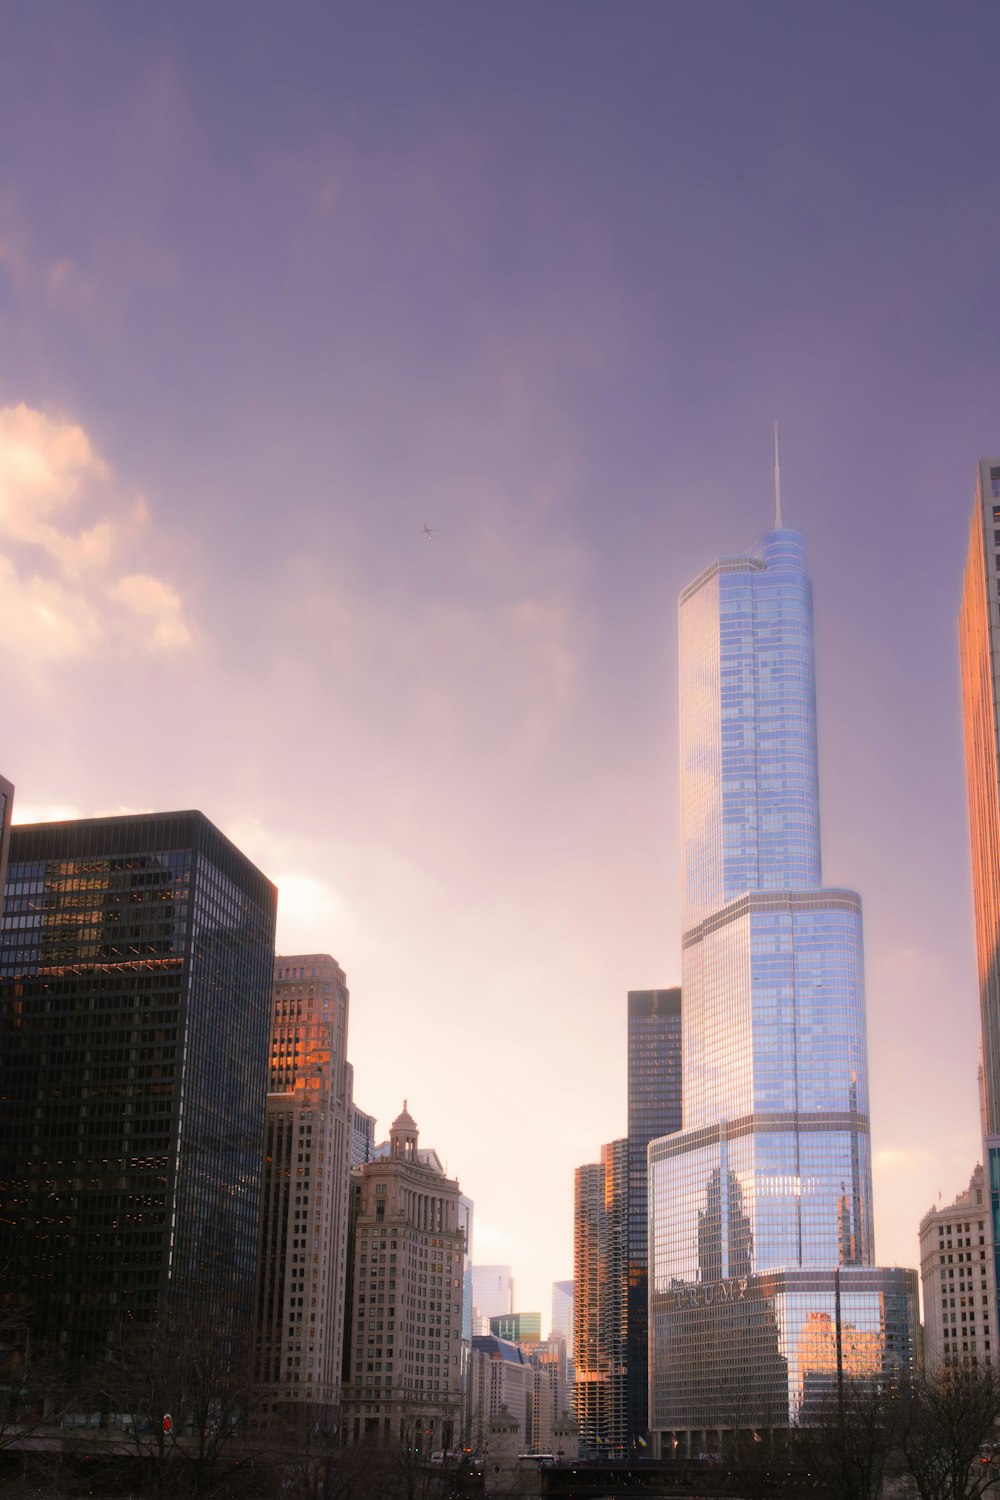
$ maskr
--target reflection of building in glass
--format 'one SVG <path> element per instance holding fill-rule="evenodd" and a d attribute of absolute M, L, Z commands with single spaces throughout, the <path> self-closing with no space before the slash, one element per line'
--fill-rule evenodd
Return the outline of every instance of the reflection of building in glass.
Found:
<path fill-rule="evenodd" d="M 514 1282 L 510 1265 L 472 1265 L 473 1307 L 472 1330 L 473 1336 L 490 1336 L 490 1318 L 503 1314 L 510 1314 L 513 1310 Z"/>
<path fill-rule="evenodd" d="M 681 1021 L 681 990 L 676 988 L 630 991 L 628 997 L 628 1285 L 626 1366 L 629 1445 L 635 1447 L 648 1431 L 648 1236 L 647 1149 L 650 1141 L 682 1128 Z"/>
<path fill-rule="evenodd" d="M 981 1015 L 983 1158 L 989 1205 L 987 1221 L 992 1263 L 989 1289 L 990 1339 L 994 1346 L 997 1338 L 997 1292 L 1000 1285 L 1000 679 L 1000 501 L 1000 458 L 979 461 L 959 622 L 974 905 Z"/>
<path fill-rule="evenodd" d="M 0 776 L 0 913 L 2 913 L 3 895 L 6 876 L 14 790 L 13 785 Z"/>
<path fill-rule="evenodd" d="M 752 1230 L 750 1220 L 744 1208 L 742 1188 L 735 1173 L 731 1171 L 726 1174 L 726 1191 L 723 1203 L 722 1172 L 716 1168 L 710 1175 L 707 1185 L 705 1207 L 698 1210 L 698 1256 L 699 1278 L 704 1284 L 723 1281 L 723 1266 L 727 1277 L 745 1277 L 750 1274 L 752 1265 Z"/>
<path fill-rule="evenodd" d="M 778 526 L 750 553 L 715 563 L 682 593 L 680 608 L 681 747 L 683 831 L 683 1129 L 650 1145 L 651 1299 L 650 1425 L 660 1441 L 712 1443 L 705 1432 L 747 1424 L 796 1422 L 824 1369 L 814 1369 L 820 1329 L 837 1316 L 871 1364 L 876 1345 L 881 1364 L 912 1364 L 916 1323 L 915 1273 L 874 1268 L 860 898 L 821 885 L 811 591 L 800 534 Z"/>
<path fill-rule="evenodd" d="M 261 1218 L 257 1274 L 258 1378 L 263 1400 L 270 1405 L 288 1400 L 330 1405 L 339 1402 L 344 1323 L 347 1193 L 352 1130 L 352 1071 L 346 1059 L 349 998 L 344 972 L 329 954 L 278 956 L 274 962 L 270 1073 L 265 1115 Z"/>
<path fill-rule="evenodd" d="M 855 1327 L 840 1309 L 840 1349 L 838 1354 L 837 1315 L 814 1308 L 808 1314 L 800 1330 L 797 1354 L 799 1377 L 799 1410 L 807 1420 L 810 1408 L 821 1409 L 836 1391 L 839 1371 L 848 1380 L 872 1379 L 881 1373 L 883 1358 L 883 1341 L 881 1329 Z"/>
<path fill-rule="evenodd" d="M 922 1218 L 919 1231 L 924 1320 L 924 1364 L 929 1370 L 945 1363 L 994 1363 L 990 1318 L 992 1273 L 983 1167 L 977 1164 L 967 1189 L 948 1206 L 931 1209 Z"/>
<path fill-rule="evenodd" d="M 583 1448 L 625 1450 L 628 1446 L 627 1391 L 628 1225 L 628 1139 L 624 1138 L 602 1146 L 600 1163 L 584 1165 L 576 1170 L 574 1216 L 574 1387 L 576 1411 Z"/>
<path fill-rule="evenodd" d="M 71 1358 L 96 1354 L 111 1328 L 147 1321 L 164 1307 L 231 1317 L 250 1329 L 255 1261 L 276 905 L 276 888 L 198 812 L 21 826 L 13 828 L 0 957 L 0 1251 L 7 1286 L 30 1299 L 36 1333 L 61 1341 Z"/>
<path fill-rule="evenodd" d="M 445 1176 L 436 1151 L 418 1148 L 418 1130 L 405 1104 L 392 1126 L 386 1151 L 352 1172 L 348 1319 L 345 1340 L 342 1431 L 349 1442 L 371 1436 L 390 1437 L 429 1451 L 452 1448 L 460 1437 L 463 1400 L 462 1317 L 465 1235 L 460 1219 L 459 1183 Z"/>

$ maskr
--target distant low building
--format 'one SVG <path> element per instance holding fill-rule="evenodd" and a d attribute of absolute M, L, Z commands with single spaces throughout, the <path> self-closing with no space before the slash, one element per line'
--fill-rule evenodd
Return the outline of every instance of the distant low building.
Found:
<path fill-rule="evenodd" d="M 506 1313 L 490 1318 L 490 1333 L 495 1337 L 517 1343 L 534 1343 L 541 1340 L 541 1312 Z"/>
<path fill-rule="evenodd" d="M 984 1202 L 984 1174 L 982 1164 L 977 1164 L 968 1187 L 948 1206 L 929 1209 L 919 1224 L 920 1266 L 924 1315 L 924 1362 L 929 1370 L 945 1364 L 994 1364 L 996 1351 L 991 1347 L 990 1301 L 992 1286 L 988 1221 L 988 1204 Z"/>
<path fill-rule="evenodd" d="M 526 1441 L 530 1409 L 534 1392 L 535 1370 L 524 1351 L 512 1342 L 491 1336 L 473 1336 L 471 1343 L 467 1384 L 467 1442 L 479 1455 L 486 1451 L 491 1419 L 497 1417 L 502 1408 L 506 1408 L 519 1425 L 522 1442 Z"/>

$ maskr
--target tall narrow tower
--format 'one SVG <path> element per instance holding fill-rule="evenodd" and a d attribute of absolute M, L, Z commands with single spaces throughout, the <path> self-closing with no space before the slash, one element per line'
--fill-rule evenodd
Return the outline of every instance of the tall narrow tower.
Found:
<path fill-rule="evenodd" d="M 270 1065 L 264 1123 L 264 1155 L 257 1271 L 257 1377 L 262 1404 L 275 1410 L 295 1401 L 323 1408 L 335 1407 L 340 1398 L 344 1327 L 348 1186 L 353 1128 L 353 1072 L 346 1056 L 350 998 L 344 972 L 330 954 L 313 954 L 275 957 Z"/>
<path fill-rule="evenodd" d="M 628 1167 L 627 1368 L 628 1447 L 640 1450 L 648 1431 L 648 1235 L 647 1152 L 649 1141 L 682 1128 L 681 989 L 675 987 L 667 989 L 637 990 L 628 992 Z"/>
<path fill-rule="evenodd" d="M 1000 660 L 1000 458 L 979 461 L 959 624 L 974 904 L 980 998 L 982 1046 L 982 1111 L 984 1138 L 985 1189 L 989 1196 L 993 1269 L 990 1277 L 991 1343 L 997 1338 L 997 1290 L 1000 1283 L 1000 719 Z"/>
<path fill-rule="evenodd" d="M 916 1272 L 874 1268 L 861 904 L 854 891 L 822 888 L 811 591 L 800 534 L 779 526 L 746 554 L 719 560 L 682 592 L 680 604 L 681 757 L 683 865 L 683 1128 L 650 1145 L 651 1298 L 650 1425 L 660 1443 L 712 1445 L 711 1431 L 803 1421 L 835 1385 L 838 1372 L 873 1375 L 892 1362 L 912 1363 L 916 1322 Z"/>
<path fill-rule="evenodd" d="M 12 783 L 0 776 L 0 912 L 2 912 L 4 887 L 5 887 L 14 790 Z"/>

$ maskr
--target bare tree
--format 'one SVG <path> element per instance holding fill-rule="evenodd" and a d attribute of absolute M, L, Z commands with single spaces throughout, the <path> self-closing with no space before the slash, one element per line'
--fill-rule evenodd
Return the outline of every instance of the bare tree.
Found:
<path fill-rule="evenodd" d="M 0 1448 L 15 1446 L 44 1423 L 58 1419 L 67 1399 L 69 1388 L 66 1371 L 56 1349 L 31 1335 L 28 1309 L 5 1301 L 0 1307 Z"/>
<path fill-rule="evenodd" d="M 202 1498 L 226 1490 L 233 1466 L 243 1467 L 250 1459 L 243 1436 L 253 1396 L 251 1355 L 242 1336 L 225 1321 L 206 1315 L 169 1313 L 154 1324 L 138 1329 L 121 1329 L 110 1345 L 106 1357 L 94 1371 L 94 1394 L 109 1426 L 119 1430 L 123 1450 L 133 1452 L 151 1472 L 153 1494 L 160 1496 L 186 1492 Z M 238 1487 L 245 1495 L 253 1489 L 250 1472 L 239 1475 Z"/>
<path fill-rule="evenodd" d="M 992 1442 L 1000 1415 L 1000 1379 L 992 1367 L 983 1365 L 947 1365 L 913 1382 L 908 1388 L 902 1405 L 901 1446 L 907 1468 L 921 1500 L 974 1500 L 984 1492 L 995 1475 L 994 1466 L 980 1462 Z"/>
<path fill-rule="evenodd" d="M 340 1408 L 332 1406 L 287 1403 L 268 1419 L 266 1430 L 270 1437 L 269 1448 L 272 1462 L 280 1478 L 281 1494 L 289 1500 L 363 1500 L 376 1491 L 381 1457 L 377 1445 L 364 1443 L 345 1445 L 340 1427 Z"/>
<path fill-rule="evenodd" d="M 878 1500 L 900 1431 L 901 1399 L 897 1384 L 880 1380 L 844 1379 L 839 1387 L 809 1413 L 809 1426 L 801 1430 L 798 1440 L 800 1453 L 822 1486 L 841 1500 Z"/>

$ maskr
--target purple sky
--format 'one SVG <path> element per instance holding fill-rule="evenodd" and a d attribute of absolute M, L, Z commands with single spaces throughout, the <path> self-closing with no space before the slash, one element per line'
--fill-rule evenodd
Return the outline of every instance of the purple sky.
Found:
<path fill-rule="evenodd" d="M 978 1039 L 955 624 L 976 458 L 1000 450 L 1000 14 L 995 5 L 502 4 L 26 4 L 0 0 L 0 771 L 16 781 L 21 815 L 201 806 L 282 885 L 281 946 L 332 951 L 349 974 L 357 1097 L 386 1127 L 403 1100 L 477 1204 L 477 1260 L 513 1263 L 522 1307 L 549 1307 L 549 1281 L 572 1274 L 572 1169 L 624 1129 L 625 991 L 679 979 L 676 652 L 677 591 L 717 555 L 750 545 L 771 517 L 771 420 L 781 418 L 784 516 L 806 534 L 816 592 L 825 876 L 865 897 L 878 1257 L 915 1265 L 919 1214 L 964 1186 L 976 1159 Z"/>

